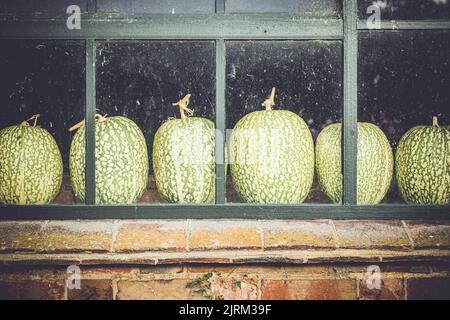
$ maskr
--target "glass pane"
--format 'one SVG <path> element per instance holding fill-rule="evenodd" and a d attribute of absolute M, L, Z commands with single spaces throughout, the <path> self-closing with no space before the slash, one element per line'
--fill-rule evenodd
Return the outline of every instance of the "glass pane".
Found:
<path fill-rule="evenodd" d="M 437 116 L 441 126 L 449 126 L 450 117 L 450 31 L 389 31 L 385 32 L 377 31 L 360 32 L 359 45 L 359 121 L 370 122 L 378 126 L 387 137 L 395 153 L 398 148 L 400 140 L 405 133 L 412 128 L 420 125 L 431 126 L 433 116 Z M 388 194 L 382 202 L 404 202 L 394 175 L 392 185 Z M 420 161 L 423 167 L 420 171 L 425 173 L 430 167 L 428 158 Z M 430 178 L 425 176 L 415 178 L 411 180 L 419 179 L 428 185 Z M 402 169 L 398 170 L 400 164 L 396 162 L 397 176 L 403 180 L 404 174 L 398 175 Z M 433 141 L 439 144 L 437 140 L 432 137 Z M 447 181 L 445 177 L 440 183 Z M 409 151 L 409 157 L 414 158 Z M 436 163 L 431 166 L 439 167 Z M 434 152 L 430 150 L 430 157 Z M 415 167 L 410 163 L 411 168 Z"/>
<path fill-rule="evenodd" d="M 331 16 L 337 15 L 340 11 L 340 1 L 334 0 L 280 0 L 276 1 L 270 0 L 248 0 L 244 1 L 240 0 L 226 0 L 225 5 L 225 12 L 266 13 L 273 13 L 277 12 L 288 13 L 302 13 L 317 16 Z"/>
<path fill-rule="evenodd" d="M 403 0 L 386 0 L 382 1 L 366 0 L 358 0 L 358 14 L 360 19 L 365 19 L 374 13 L 372 8 L 368 14 L 367 11 L 370 6 L 377 5 L 380 10 L 382 20 L 415 20 L 438 19 L 450 19 L 450 2 L 446 0 L 441 1 L 439 0 L 411 0 L 407 1 Z"/>
<path fill-rule="evenodd" d="M 80 120 L 84 116 L 85 65 L 84 42 L 80 41 L 58 41 L 2 40 L 0 56 L 0 107 L 0 129 L 18 125 L 35 114 L 41 114 L 36 124 L 48 131 L 55 140 L 63 158 L 63 179 L 59 194 L 53 202 L 58 203 L 71 203 L 75 201 L 69 178 L 69 152 L 72 136 L 68 130 L 72 124 Z M 33 179 L 34 183 L 29 181 L 25 186 L 35 186 L 37 180 L 46 185 L 44 177 L 27 176 L 27 179 Z M 44 163 L 42 154 L 37 154 L 40 163 Z M 46 190 L 41 194 L 49 194 Z M 34 125 L 34 119 L 29 124 Z M 32 163 L 27 168 L 32 169 Z M 43 170 L 39 166 L 36 170 Z M 31 142 L 32 136 L 27 140 Z M 38 140 L 44 142 L 44 138 Z M 22 163 L 30 163 L 23 160 Z"/>
<path fill-rule="evenodd" d="M 288 110 L 300 117 L 306 122 L 314 140 L 323 128 L 329 124 L 341 121 L 342 99 L 342 43 L 338 41 L 232 41 L 227 43 L 227 61 L 226 122 L 229 129 L 234 128 L 238 121 L 248 114 L 254 111 L 263 110 L 261 104 L 269 94 L 272 87 L 276 87 L 275 110 Z M 305 202 L 330 202 L 329 198 L 322 193 L 315 180 Z M 232 202 L 242 202 L 243 200 L 235 190 L 232 179 L 228 176 L 227 201 Z M 308 154 L 303 156 L 309 157 L 313 151 L 308 150 Z"/>
<path fill-rule="evenodd" d="M 97 12 L 120 13 L 131 13 L 135 14 L 150 13 L 175 14 L 198 13 L 215 13 L 215 0 L 97 0 Z"/>
<path fill-rule="evenodd" d="M 135 122 L 144 135 L 147 145 L 150 173 L 148 187 L 140 202 L 166 202 L 157 189 L 154 174 L 152 157 L 154 138 L 159 127 L 173 118 L 180 118 L 179 108 L 172 105 L 189 93 L 192 94 L 188 108 L 193 108 L 195 117 L 202 117 L 214 122 L 215 116 L 215 57 L 214 42 L 210 41 L 105 41 L 99 43 L 97 51 L 97 107 L 100 113 L 112 116 L 124 116 Z M 187 133 L 180 143 L 187 145 L 200 140 L 197 136 Z M 182 184 L 173 182 L 178 186 Z"/>
<path fill-rule="evenodd" d="M 67 8 L 71 5 L 78 5 L 83 13 L 87 11 L 87 0 L 42 0 L 38 1 L 34 0 L 2 0 L 0 3 L 0 14 L 64 14 L 65 16 Z"/>

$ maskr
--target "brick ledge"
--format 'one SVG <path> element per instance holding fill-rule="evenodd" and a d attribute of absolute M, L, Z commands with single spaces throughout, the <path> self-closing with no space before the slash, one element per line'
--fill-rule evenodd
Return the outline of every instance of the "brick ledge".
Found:
<path fill-rule="evenodd" d="M 97 220 L 93 221 L 44 221 L 0 222 L 0 252 L 36 252 L 49 253 L 98 252 L 144 252 L 151 251 L 176 252 L 231 250 L 295 250 L 368 249 L 410 250 L 425 249 L 450 249 L 450 221 L 403 221 L 399 220 L 381 221 L 374 220 L 364 221 L 316 220 L 309 221 L 281 220 L 106 220 Z"/>
<path fill-rule="evenodd" d="M 28 253 L 6 253 L 0 254 L 0 261 L 3 266 L 20 265 L 62 265 L 66 266 L 70 264 L 89 265 L 169 265 L 189 263 L 204 264 L 239 264 L 264 263 L 271 264 L 276 263 L 296 265 L 338 263 L 406 262 L 450 262 L 450 250 L 419 250 L 409 251 L 387 250 L 369 250 L 338 249 L 334 250 L 299 250 L 295 251 L 289 250 L 264 252 L 251 250 L 240 250 L 208 252 L 204 251 L 180 253 L 158 252 L 132 253 L 72 253 L 64 254 L 56 253 L 52 254 Z"/>

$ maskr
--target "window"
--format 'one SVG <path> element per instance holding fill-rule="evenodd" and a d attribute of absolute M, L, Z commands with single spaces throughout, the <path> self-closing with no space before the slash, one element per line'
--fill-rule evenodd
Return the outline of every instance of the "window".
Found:
<path fill-rule="evenodd" d="M 432 125 L 433 116 L 438 117 L 438 121 L 443 125 L 449 122 L 450 93 L 448 89 L 450 85 L 450 33 L 446 31 L 365 31 L 360 33 L 359 40 L 359 121 L 374 123 L 384 131 L 395 153 L 400 140 L 410 128 L 422 125 Z M 383 202 L 400 203 L 405 202 L 398 189 L 398 185 L 394 178 L 391 189 Z"/>
<path fill-rule="evenodd" d="M 43 0 L 39 1 L 21 0 L 3 0 L 0 4 L 0 14 L 19 15 L 36 15 L 40 16 L 51 15 L 56 16 L 64 16 L 66 12 L 67 7 L 71 5 L 75 5 L 79 6 L 81 12 L 87 12 L 87 0 Z"/>
<path fill-rule="evenodd" d="M 1 82 L 0 93 L 0 128 L 16 125 L 34 115 L 39 114 L 37 124 L 49 131 L 54 138 L 62 154 L 63 166 L 63 178 L 60 192 L 54 201 L 60 204 L 69 204 L 75 202 L 69 178 L 69 153 L 71 137 L 68 131 L 71 125 L 83 117 L 84 112 L 85 72 L 85 45 L 83 41 L 75 40 L 0 40 L 3 49 L 0 53 Z"/>
<path fill-rule="evenodd" d="M 272 87 L 276 87 L 277 91 L 276 100 L 276 109 L 289 110 L 301 116 L 308 124 L 314 140 L 322 129 L 331 123 L 342 121 L 342 42 L 337 40 L 331 41 L 302 40 L 298 41 L 227 41 L 226 46 L 227 83 L 226 94 L 226 128 L 234 128 L 237 122 L 248 113 L 261 109 L 261 103 Z M 331 203 L 330 199 L 324 195 L 315 179 L 305 202 L 310 203 Z M 232 179 L 227 179 L 227 202 L 245 202 L 233 188 Z"/>
<path fill-rule="evenodd" d="M 373 1 L 329 0 L 263 1 L 206 0 L 172 1 L 137 0 L 133 1 L 91 0 L 70 3 L 81 6 L 81 28 L 68 29 L 66 5 L 60 2 L 55 7 L 50 0 L 39 4 L 24 0 L 18 6 L 18 1 L 6 1 L 0 5 L 0 41 L 3 49 L 0 55 L 0 65 L 2 69 L 0 95 L 0 129 L 18 123 L 35 114 L 40 114 L 39 122 L 55 139 L 63 158 L 63 184 L 53 203 L 42 205 L 1 204 L 1 219 L 122 218 L 271 218 L 313 219 L 318 218 L 364 219 L 375 218 L 448 218 L 449 203 L 434 205 L 407 204 L 399 193 L 392 163 L 392 180 L 385 179 L 386 196 L 375 203 L 362 201 L 358 177 L 361 166 L 357 121 L 374 123 L 384 135 L 394 155 L 401 136 L 413 126 L 429 124 L 436 116 L 444 126 L 449 122 L 450 48 L 448 4 L 429 1 L 406 2 L 402 1 L 386 1 L 374 9 Z M 247 203 L 236 189 L 223 152 L 230 143 L 229 130 L 250 112 L 262 109 L 261 104 L 267 98 L 275 86 L 275 108 L 291 111 L 306 122 L 315 144 L 323 129 L 334 123 L 340 123 L 336 148 L 342 150 L 336 182 L 339 196 L 333 198 L 318 177 L 317 168 L 305 199 L 288 204 Z M 214 203 L 190 204 L 168 203 L 156 188 L 152 160 L 154 137 L 159 127 L 171 117 L 179 117 L 178 108 L 171 105 L 191 93 L 190 105 L 195 115 L 212 121 L 215 130 Z M 119 201 L 111 203 L 100 196 L 96 187 L 102 178 L 96 170 L 96 114 L 109 117 L 123 116 L 133 121 L 142 132 L 149 162 L 146 189 L 136 202 Z M 74 135 L 67 129 L 84 119 L 79 126 L 85 133 L 82 160 L 84 197 L 78 197 L 70 180 L 69 148 Z M 382 22 L 377 30 L 365 22 L 378 8 Z"/>
<path fill-rule="evenodd" d="M 97 0 L 97 12 L 116 13 L 140 14 L 157 13 L 167 14 L 208 13 L 213 13 L 215 10 L 215 2 L 211 0 Z"/>
<path fill-rule="evenodd" d="M 382 20 L 431 20 L 435 19 L 442 20 L 448 20 L 450 17 L 450 5 L 447 1 L 419 0 L 412 1 L 394 0 L 386 0 L 378 2 L 378 7 L 380 11 Z M 371 0 L 358 0 L 358 15 L 360 19 L 365 19 L 367 16 L 367 8 L 377 2 Z"/>
<path fill-rule="evenodd" d="M 225 11 L 232 13 L 274 13 L 278 12 L 283 13 L 299 13 L 311 16 L 338 16 L 339 12 L 339 1 L 333 0 L 312 1 L 304 0 L 280 0 L 276 1 L 266 0 L 249 0 L 245 1 L 233 0 L 225 1 Z"/>
<path fill-rule="evenodd" d="M 215 116 L 215 88 L 214 84 L 215 76 L 215 54 L 214 41 L 185 41 L 119 40 L 99 42 L 97 46 L 97 89 L 97 110 L 105 114 L 125 116 L 132 120 L 141 128 L 146 140 L 149 160 L 150 176 L 147 190 L 139 201 L 143 203 L 166 202 L 159 194 L 156 188 L 154 177 L 152 156 L 154 137 L 160 125 L 172 117 L 179 118 L 179 110 L 171 105 L 187 93 L 192 93 L 191 104 L 197 117 L 204 117 L 214 122 Z"/>

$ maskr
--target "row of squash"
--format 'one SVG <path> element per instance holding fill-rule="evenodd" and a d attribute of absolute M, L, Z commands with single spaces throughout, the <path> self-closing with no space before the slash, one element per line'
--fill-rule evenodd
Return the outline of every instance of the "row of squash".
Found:
<path fill-rule="evenodd" d="M 275 94 L 274 87 L 271 94 L 263 103 L 264 110 L 249 113 L 236 124 L 230 139 L 229 161 L 233 185 L 245 201 L 253 203 L 300 203 L 304 201 L 311 189 L 315 171 L 321 189 L 333 202 L 340 203 L 342 194 L 341 147 L 341 123 L 331 124 L 320 133 L 314 146 L 312 135 L 305 121 L 296 114 L 286 110 L 273 110 Z M 179 107 L 181 118 L 166 120 L 155 133 L 153 148 L 153 167 L 158 191 L 167 201 L 175 203 L 213 203 L 215 198 L 215 136 L 214 125 L 210 120 L 193 116 L 193 111 L 188 108 L 190 94 L 173 105 Z M 38 114 L 16 126 L 8 127 L 0 131 L 0 202 L 11 204 L 45 204 L 51 202 L 59 192 L 62 180 L 63 168 L 61 155 L 57 145 L 50 133 L 37 125 Z M 96 170 L 96 199 L 98 204 L 124 204 L 136 202 L 146 190 L 149 170 L 146 141 L 139 127 L 131 120 L 122 116 L 107 117 L 96 115 L 95 148 Z M 395 157 L 396 180 L 405 202 L 419 204 L 448 204 L 450 200 L 450 129 L 439 126 L 435 117 L 431 126 L 418 126 L 407 132 L 400 141 Z M 391 186 L 394 169 L 394 156 L 388 140 L 382 130 L 370 123 L 358 123 L 357 190 L 359 204 L 376 204 L 381 202 Z M 76 131 L 71 144 L 69 164 L 71 183 L 76 196 L 82 202 L 85 198 L 85 128 L 83 120 L 69 130 Z"/>

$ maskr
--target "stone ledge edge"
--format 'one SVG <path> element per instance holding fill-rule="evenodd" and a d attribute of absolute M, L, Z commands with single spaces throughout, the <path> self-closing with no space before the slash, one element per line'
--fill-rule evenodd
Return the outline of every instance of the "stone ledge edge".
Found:
<path fill-rule="evenodd" d="M 69 265 L 73 264 L 80 265 L 170 265 L 186 263 L 205 264 L 249 264 L 253 263 L 270 264 L 274 263 L 300 265 L 315 264 L 350 263 L 361 263 L 406 262 L 450 262 L 450 250 L 417 250 L 408 252 L 391 250 L 365 250 L 340 249 L 336 250 L 308 251 L 274 251 L 266 252 L 247 250 L 233 250 L 209 252 L 202 251 L 198 252 L 176 253 L 161 252 L 129 253 L 85 253 L 61 254 L 13 253 L 0 254 L 0 266 L 37 265 Z"/>

